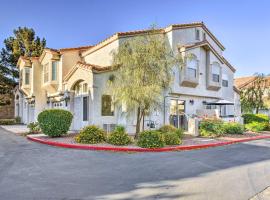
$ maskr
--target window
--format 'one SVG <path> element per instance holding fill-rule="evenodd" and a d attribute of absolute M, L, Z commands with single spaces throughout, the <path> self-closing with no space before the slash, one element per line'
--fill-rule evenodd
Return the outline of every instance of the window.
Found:
<path fill-rule="evenodd" d="M 52 64 L 52 81 L 58 80 L 57 79 L 57 73 L 58 61 L 53 61 Z"/>
<path fill-rule="evenodd" d="M 48 63 L 44 65 L 43 66 L 43 82 L 46 83 L 49 81 L 49 64 Z"/>
<path fill-rule="evenodd" d="M 88 97 L 83 97 L 83 121 L 88 121 Z"/>
<path fill-rule="evenodd" d="M 30 83 L 30 68 L 26 68 L 24 69 L 25 75 L 24 79 L 25 77 L 24 82 L 25 85 L 29 85 Z"/>
<path fill-rule="evenodd" d="M 114 115 L 114 111 L 113 107 L 112 98 L 110 95 L 102 95 L 102 116 L 112 116 Z"/>
<path fill-rule="evenodd" d="M 80 84 L 76 84 L 75 87 L 75 96 L 77 96 L 81 94 L 81 85 Z"/>
<path fill-rule="evenodd" d="M 212 66 L 212 81 L 215 82 L 220 82 L 220 67 L 218 63 L 214 63 Z"/>
<path fill-rule="evenodd" d="M 200 40 L 200 30 L 196 29 L 196 40 Z"/>
<path fill-rule="evenodd" d="M 203 40 L 206 40 L 206 33 L 203 33 Z"/>
<path fill-rule="evenodd" d="M 192 57 L 192 58 L 187 61 L 187 75 L 188 79 L 193 79 L 197 77 L 198 63 L 195 56 Z"/>
<path fill-rule="evenodd" d="M 88 85 L 89 84 L 85 83 L 83 85 L 83 92 L 84 94 L 88 93 Z"/>
<path fill-rule="evenodd" d="M 224 87 L 228 87 L 228 75 L 227 74 L 223 74 L 222 79 L 223 79 L 222 82 L 222 86 Z"/>

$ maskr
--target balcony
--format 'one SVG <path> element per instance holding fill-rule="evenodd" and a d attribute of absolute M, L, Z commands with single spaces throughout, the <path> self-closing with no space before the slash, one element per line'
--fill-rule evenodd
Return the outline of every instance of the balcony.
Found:
<path fill-rule="evenodd" d="M 207 75 L 207 89 L 210 90 L 218 91 L 221 88 L 222 80 L 221 76 L 222 74 L 221 66 L 216 62 L 214 62 L 214 63 L 208 66 Z"/>

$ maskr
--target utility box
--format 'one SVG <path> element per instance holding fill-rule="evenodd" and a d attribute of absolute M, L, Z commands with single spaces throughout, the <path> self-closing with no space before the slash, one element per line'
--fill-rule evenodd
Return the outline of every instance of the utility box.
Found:
<path fill-rule="evenodd" d="M 189 118 L 188 121 L 188 134 L 192 135 L 193 136 L 199 136 L 199 120 L 196 116 L 195 118 Z"/>

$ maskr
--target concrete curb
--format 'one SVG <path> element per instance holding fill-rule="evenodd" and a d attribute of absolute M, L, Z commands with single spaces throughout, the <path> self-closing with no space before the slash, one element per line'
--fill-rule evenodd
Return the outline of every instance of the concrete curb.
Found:
<path fill-rule="evenodd" d="M 27 136 L 27 139 L 36 142 L 49 145 L 58 147 L 67 148 L 86 150 L 107 151 L 128 152 L 164 152 L 173 151 L 190 150 L 201 149 L 205 148 L 223 146 L 238 143 L 251 141 L 255 140 L 266 139 L 270 139 L 270 136 L 259 136 L 236 140 L 223 142 L 219 142 L 204 144 L 197 145 L 181 146 L 166 147 L 160 148 L 153 148 L 121 147 L 101 146 L 78 144 L 73 144 L 57 142 L 33 137 L 34 136 Z"/>

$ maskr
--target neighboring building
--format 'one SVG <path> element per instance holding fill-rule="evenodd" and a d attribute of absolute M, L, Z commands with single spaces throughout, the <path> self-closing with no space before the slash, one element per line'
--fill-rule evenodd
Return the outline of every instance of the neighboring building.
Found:
<path fill-rule="evenodd" d="M 235 78 L 234 83 L 237 88 L 237 89 L 241 91 L 246 89 L 252 85 L 256 79 L 256 76 L 245 76 L 247 77 L 243 77 Z M 266 89 L 263 98 L 264 99 L 265 109 L 261 109 L 260 108 L 259 113 L 270 115 L 270 100 L 269 96 L 270 92 L 270 76 L 266 76 L 265 79 L 265 83 Z M 255 114 L 255 109 L 254 112 Z"/>
<path fill-rule="evenodd" d="M 74 117 L 71 130 L 79 130 L 84 126 L 90 124 L 98 125 L 109 131 L 117 124 L 123 124 L 129 133 L 135 133 L 136 113 L 127 115 L 125 105 L 114 105 L 110 92 L 106 88 L 107 81 L 112 73 L 111 67 L 112 61 L 112 51 L 117 49 L 125 39 L 148 33 L 149 30 L 135 31 L 117 33 L 94 46 L 64 49 L 45 49 L 40 58 L 30 58 L 20 57 L 18 64 L 20 71 L 20 89 L 16 93 L 16 115 L 21 116 L 24 123 L 28 123 L 32 121 L 36 121 L 38 114 L 43 110 L 49 108 L 57 108 L 68 109 L 73 113 Z M 167 38 L 172 49 L 175 53 L 181 53 L 184 55 L 188 53 L 193 55 L 193 59 L 187 62 L 185 66 L 181 69 L 175 65 L 174 72 L 174 81 L 169 91 L 164 91 L 164 105 L 161 110 L 157 110 L 149 116 L 145 117 L 145 128 L 152 126 L 156 128 L 164 124 L 171 124 L 177 127 L 182 127 L 186 128 L 190 117 L 200 116 L 204 116 L 215 113 L 217 117 L 223 118 L 227 120 L 238 120 L 242 112 L 236 112 L 236 106 L 239 106 L 233 84 L 235 69 L 222 55 L 225 48 L 202 22 L 189 24 L 171 25 L 163 29 L 159 29 L 157 34 L 162 34 Z M 216 104 L 223 99 L 222 104 Z M 234 105 L 230 105 L 237 101 Z"/>

